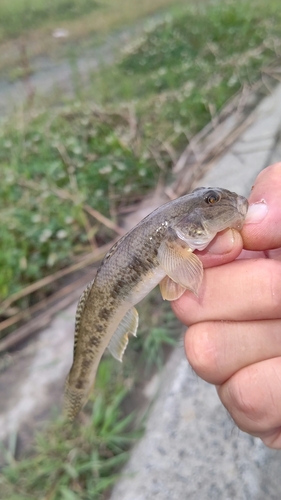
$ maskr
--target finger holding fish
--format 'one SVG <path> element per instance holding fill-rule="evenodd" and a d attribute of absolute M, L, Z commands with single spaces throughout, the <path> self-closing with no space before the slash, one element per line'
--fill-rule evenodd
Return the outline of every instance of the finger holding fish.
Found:
<path fill-rule="evenodd" d="M 227 229 L 217 234 L 207 248 L 202 251 L 195 251 L 195 253 L 200 259 L 202 263 L 204 268 L 219 266 L 231 262 L 237 258 L 242 251 L 243 247 L 243 241 L 241 235 L 237 230 L 233 229 Z"/>
<path fill-rule="evenodd" d="M 221 385 L 228 381 L 236 372 L 248 366 L 262 361 L 281 356 L 280 319 L 273 320 L 257 320 L 246 322 L 235 322 L 215 321 L 199 323 L 190 327 L 185 337 L 185 348 L 188 359 L 193 368 L 199 376 L 208 382 L 217 385 Z"/>
<path fill-rule="evenodd" d="M 265 169 L 258 175 L 249 197 L 249 208 L 244 226 L 241 233 L 242 235 L 245 249 L 253 251 L 266 251 L 280 247 L 280 234 L 281 206 L 280 202 L 281 196 L 281 162 L 270 166 Z"/>
<path fill-rule="evenodd" d="M 261 438 L 268 447 L 281 448 L 281 343 L 280 339 L 281 323 L 281 225 L 280 197 L 281 193 L 281 163 L 268 167 L 258 176 L 250 197 L 250 207 L 242 232 L 246 249 L 240 255 L 241 259 L 222 267 L 206 269 L 203 283 L 198 299 L 187 292 L 177 301 L 173 303 L 173 308 L 184 323 L 191 324 L 185 338 L 186 354 L 192 366 L 199 376 L 211 383 L 216 384 L 220 398 L 236 423 L 242 430 Z"/>
<path fill-rule="evenodd" d="M 198 298 L 193 294 L 187 292 L 178 300 L 172 303 L 172 308 L 181 321 L 188 326 L 197 323 L 209 321 L 246 321 L 266 319 L 276 319 L 280 317 L 281 305 L 281 262 L 268 259 L 253 259 L 247 260 L 243 259 L 217 267 L 213 267 L 205 270 L 203 281 Z"/>
<path fill-rule="evenodd" d="M 281 356 L 274 357 L 259 362 L 251 364 L 235 372 L 233 376 L 223 384 L 218 387 L 218 393 L 221 400 L 230 413 L 233 419 L 241 430 L 259 438 L 263 441 L 265 445 L 271 448 L 277 449 L 281 449 L 281 383 L 280 379 L 281 367 Z"/>

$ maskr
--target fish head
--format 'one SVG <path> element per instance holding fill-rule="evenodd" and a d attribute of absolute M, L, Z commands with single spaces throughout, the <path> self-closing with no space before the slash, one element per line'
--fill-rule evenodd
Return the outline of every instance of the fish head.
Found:
<path fill-rule="evenodd" d="M 202 187 L 194 190 L 191 194 L 191 204 L 188 209 L 187 214 L 177 221 L 174 228 L 178 237 L 186 242 L 193 251 L 195 249 L 202 250 L 208 246 L 208 245 L 218 232 L 222 231 L 227 228 L 232 228 L 241 231 L 248 208 L 248 202 L 246 198 L 228 190 L 220 188 L 206 188 Z"/>

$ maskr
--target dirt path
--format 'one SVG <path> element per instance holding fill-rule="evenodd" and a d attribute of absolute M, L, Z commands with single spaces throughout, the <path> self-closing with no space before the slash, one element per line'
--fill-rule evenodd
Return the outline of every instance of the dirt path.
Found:
<path fill-rule="evenodd" d="M 29 98 L 35 96 L 46 96 L 56 89 L 62 90 L 65 96 L 73 96 L 75 84 L 75 78 L 79 77 L 82 86 L 87 85 L 91 73 L 97 70 L 100 65 L 107 65 L 112 64 L 124 46 L 130 42 L 130 40 L 139 36 L 145 27 L 148 21 L 157 21 L 163 18 L 164 14 L 156 14 L 138 22 L 132 26 L 114 33 L 106 38 L 106 42 L 99 46 L 87 50 L 84 54 L 73 61 L 71 58 L 63 61 L 56 61 L 50 57 L 38 57 L 28 61 L 28 67 L 33 71 L 26 79 L 19 79 L 12 82 L 7 79 L 0 78 L 0 116 L 5 115 L 21 105 Z"/>

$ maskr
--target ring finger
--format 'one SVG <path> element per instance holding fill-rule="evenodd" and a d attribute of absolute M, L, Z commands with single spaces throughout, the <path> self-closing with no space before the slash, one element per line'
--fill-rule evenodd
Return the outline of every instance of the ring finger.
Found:
<path fill-rule="evenodd" d="M 185 337 L 185 348 L 187 357 L 191 365 L 199 376 L 210 383 L 221 385 L 227 380 L 236 372 L 249 365 L 268 359 L 281 356 L 281 337 L 280 332 L 281 324 L 281 320 L 259 320 L 261 321 L 239 322 L 205 322 L 193 325 L 188 330 Z"/>

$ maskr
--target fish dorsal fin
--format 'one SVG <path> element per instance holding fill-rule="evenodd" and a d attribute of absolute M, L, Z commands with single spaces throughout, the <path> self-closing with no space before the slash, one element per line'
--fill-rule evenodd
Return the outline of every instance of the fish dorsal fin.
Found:
<path fill-rule="evenodd" d="M 120 322 L 109 343 L 108 348 L 112 355 L 118 360 L 122 362 L 123 355 L 126 349 L 128 342 L 128 338 L 129 334 L 136 336 L 138 325 L 138 318 L 139 318 L 137 310 L 133 306 L 126 314 Z"/>
<path fill-rule="evenodd" d="M 192 291 L 197 296 L 203 277 L 203 266 L 200 260 L 183 241 L 173 235 L 162 242 L 158 250 L 158 259 L 161 267 L 174 282 L 184 288 Z"/>
<path fill-rule="evenodd" d="M 181 297 L 186 290 L 186 288 L 180 285 L 174 281 L 168 276 L 166 276 L 160 283 L 159 285 L 161 293 L 162 296 L 164 300 L 172 301 L 177 299 Z"/>
<path fill-rule="evenodd" d="M 75 356 L 76 347 L 78 339 L 78 333 L 81 321 L 82 314 L 84 310 L 87 299 L 91 289 L 93 285 L 93 281 L 87 285 L 87 286 L 80 297 L 77 307 L 76 311 L 75 322 L 75 326 L 74 347 L 74 354 Z"/>

